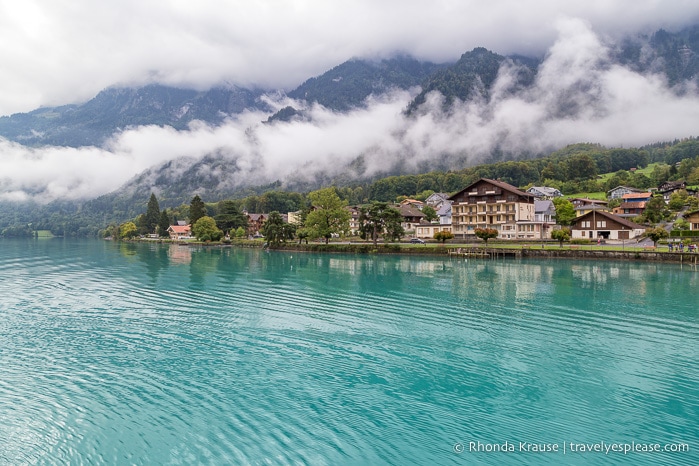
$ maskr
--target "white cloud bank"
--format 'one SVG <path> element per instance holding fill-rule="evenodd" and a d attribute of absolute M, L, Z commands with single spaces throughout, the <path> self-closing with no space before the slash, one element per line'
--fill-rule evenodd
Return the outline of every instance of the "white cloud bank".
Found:
<path fill-rule="evenodd" d="M 399 162 L 409 169 L 434 160 L 465 159 L 476 162 L 497 147 L 514 153 L 539 152 L 577 142 L 597 142 L 610 146 L 631 146 L 696 135 L 699 118 L 699 96 L 691 90 L 680 97 L 673 93 L 660 75 L 644 76 L 609 63 L 607 49 L 585 21 L 569 19 L 557 22 L 559 38 L 550 49 L 533 88 L 515 95 L 510 92 L 513 70 L 504 66 L 488 102 L 458 103 L 448 115 L 441 111 L 441 96 L 432 93 L 426 104 L 430 110 L 415 118 L 406 118 L 403 113 L 411 97 L 407 92 L 398 92 L 370 101 L 367 108 L 340 115 L 317 105 L 307 110 L 311 120 L 267 125 L 260 123 L 268 117 L 259 113 L 245 113 L 216 128 L 197 123 L 187 131 L 178 132 L 169 128 L 141 127 L 119 134 L 106 149 L 88 148 L 77 149 L 65 148 L 29 149 L 10 142 L 0 142 L 0 199 L 34 199 L 46 201 L 58 198 L 86 198 L 112 191 L 134 175 L 155 164 L 186 157 L 195 160 L 207 154 L 220 153 L 234 158 L 242 172 L 232 183 L 266 182 L 317 170 L 338 174 L 358 155 L 365 155 L 369 174 Z"/>

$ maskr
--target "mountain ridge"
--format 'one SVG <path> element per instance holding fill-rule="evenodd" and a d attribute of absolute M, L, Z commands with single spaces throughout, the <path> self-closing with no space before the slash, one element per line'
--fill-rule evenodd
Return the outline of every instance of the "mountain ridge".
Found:
<path fill-rule="evenodd" d="M 346 112 L 363 105 L 369 95 L 380 95 L 392 89 L 421 88 L 409 104 L 406 113 L 413 114 L 424 104 L 428 93 L 436 91 L 443 95 L 445 109 L 457 100 L 467 101 L 478 94 L 487 96 L 501 66 L 508 61 L 517 68 L 517 88 L 522 89 L 531 84 L 537 73 L 541 59 L 518 55 L 504 56 L 477 46 L 454 62 L 438 64 L 403 55 L 381 60 L 350 59 L 318 76 L 309 78 L 290 92 L 266 89 L 249 89 L 236 86 L 219 86 L 203 91 L 152 84 L 138 88 L 120 87 L 107 88 L 85 103 L 41 108 L 29 112 L 0 117 L 0 137 L 28 146 L 56 145 L 73 147 L 100 146 L 123 129 L 143 125 L 166 125 L 178 130 L 186 129 L 193 120 L 200 120 L 212 125 L 218 125 L 228 117 L 250 109 L 269 113 L 268 122 L 287 121 L 304 114 L 304 110 L 290 104 L 278 111 L 262 98 L 267 94 L 283 94 L 307 105 L 318 104 L 336 112 Z M 641 73 L 663 73 L 672 87 L 689 81 L 699 86 L 699 24 L 674 33 L 660 29 L 650 35 L 625 38 L 612 48 L 613 61 Z"/>

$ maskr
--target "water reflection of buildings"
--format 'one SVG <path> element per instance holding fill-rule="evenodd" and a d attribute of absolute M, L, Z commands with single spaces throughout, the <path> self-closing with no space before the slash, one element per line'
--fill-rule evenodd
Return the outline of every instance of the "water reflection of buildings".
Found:
<path fill-rule="evenodd" d="M 179 264 L 190 265 L 192 258 L 192 254 L 191 247 L 187 246 L 171 245 L 168 251 L 168 256 L 172 264 Z"/>
<path fill-rule="evenodd" d="M 430 274 L 439 273 L 452 269 L 454 262 L 447 260 L 440 260 L 434 261 L 423 258 L 401 258 L 396 260 L 392 257 L 380 258 L 370 264 L 380 272 L 398 272 L 418 274 Z M 354 275 L 367 270 L 367 260 L 364 258 L 353 260 L 349 260 L 345 258 L 330 258 L 328 262 L 329 269 L 345 272 Z"/>

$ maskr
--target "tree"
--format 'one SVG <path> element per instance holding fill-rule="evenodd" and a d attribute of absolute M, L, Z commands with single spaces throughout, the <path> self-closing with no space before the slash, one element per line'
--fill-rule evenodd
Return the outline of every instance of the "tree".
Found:
<path fill-rule="evenodd" d="M 570 225 L 576 217 L 576 215 L 573 204 L 567 199 L 561 198 L 563 197 L 553 198 L 553 203 L 555 207 L 556 211 L 556 220 L 558 224 L 566 226 Z"/>
<path fill-rule="evenodd" d="M 423 207 L 422 212 L 425 215 L 425 219 L 430 222 L 434 220 L 438 219 L 438 217 L 437 213 L 434 208 L 428 205 L 427 205 Z"/>
<path fill-rule="evenodd" d="M 120 238 L 125 239 L 130 239 L 138 235 L 138 228 L 134 222 L 126 222 L 120 226 L 119 230 L 119 234 Z"/>
<path fill-rule="evenodd" d="M 238 227 L 235 231 L 235 237 L 238 238 L 242 238 L 245 236 L 246 230 L 242 227 Z"/>
<path fill-rule="evenodd" d="M 192 226 L 192 232 L 199 241 L 219 241 L 223 236 L 223 232 L 217 227 L 214 218 L 207 216 L 205 216 L 198 219 Z"/>
<path fill-rule="evenodd" d="M 657 243 L 660 239 L 669 237 L 669 233 L 662 227 L 655 227 L 657 228 L 647 229 L 643 236 L 650 238 L 654 242 L 654 246 L 657 247 Z"/>
<path fill-rule="evenodd" d="M 330 237 L 334 234 L 344 234 L 349 231 L 349 225 L 350 213 L 345 207 L 348 203 L 340 199 L 334 188 L 326 188 L 309 193 L 308 197 L 314 209 L 306 216 L 305 227 L 316 237 L 324 237 L 327 245 Z"/>
<path fill-rule="evenodd" d="M 582 180 L 594 178 L 597 176 L 597 167 L 595 162 L 591 156 L 586 154 L 579 154 L 570 157 L 567 161 L 567 171 L 569 180 Z"/>
<path fill-rule="evenodd" d="M 455 238 L 452 232 L 448 231 L 437 231 L 433 236 L 433 238 L 437 240 L 442 242 L 443 245 L 447 239 L 448 240 Z"/>
<path fill-rule="evenodd" d="M 688 194 L 686 190 L 682 189 L 672 193 L 669 200 L 668 204 L 668 208 L 673 211 L 677 212 L 683 208 L 688 198 Z"/>
<path fill-rule="evenodd" d="M 311 233 L 305 228 L 298 228 L 296 232 L 296 235 L 298 239 L 300 245 L 304 240 L 307 245 L 308 243 L 308 238 L 310 237 Z"/>
<path fill-rule="evenodd" d="M 197 194 L 190 202 L 189 216 L 190 224 L 194 225 L 199 219 L 203 217 L 208 216 L 208 212 L 205 204 Z"/>
<path fill-rule="evenodd" d="M 647 202 L 646 207 L 642 215 L 645 220 L 650 223 L 658 223 L 665 219 L 668 215 L 669 211 L 662 196 L 660 195 L 655 195 Z"/>
<path fill-rule="evenodd" d="M 160 218 L 158 224 L 158 233 L 160 237 L 165 237 L 169 236 L 168 229 L 170 225 L 170 220 L 169 215 L 166 208 L 160 213 Z"/>
<path fill-rule="evenodd" d="M 145 214 L 140 214 L 135 218 L 134 222 L 137 227 L 138 233 L 140 235 L 144 235 L 149 233 L 149 228 L 147 223 L 146 216 Z"/>
<path fill-rule="evenodd" d="M 563 228 L 559 229 L 551 231 L 551 238 L 559 242 L 559 247 L 562 247 L 564 241 L 570 240 L 571 236 L 571 230 L 568 228 Z"/>
<path fill-rule="evenodd" d="M 160 220 L 160 211 L 158 202 L 156 197 L 154 193 L 151 193 L 151 195 L 147 205 L 147 208 L 144 221 L 146 229 L 146 233 L 150 234 L 155 232 Z"/>
<path fill-rule="evenodd" d="M 678 230 L 690 230 L 690 223 L 684 218 L 680 218 L 675 221 L 673 225 L 673 229 Z"/>
<path fill-rule="evenodd" d="M 486 246 L 489 239 L 497 237 L 499 233 L 497 229 L 485 228 L 477 228 L 473 231 L 477 237 L 484 240 Z"/>
<path fill-rule="evenodd" d="M 261 229 L 261 232 L 271 247 L 276 246 L 287 240 L 293 239 L 296 228 L 296 226 L 285 222 L 284 221 L 281 215 L 278 211 L 272 211 L 267 219 Z"/>
<path fill-rule="evenodd" d="M 236 229 L 240 227 L 247 228 L 248 224 L 247 216 L 242 213 L 235 202 L 230 200 L 226 200 L 218 203 L 217 209 L 219 213 L 214 217 L 217 227 L 226 232 Z"/>
<path fill-rule="evenodd" d="M 402 216 L 399 211 L 385 202 L 378 202 L 374 201 L 369 207 L 364 207 L 360 208 L 359 220 L 359 231 L 362 239 L 371 239 L 375 246 L 380 235 L 387 239 L 394 241 L 398 239 L 404 235 L 404 230 L 401 225 L 402 220 Z"/>

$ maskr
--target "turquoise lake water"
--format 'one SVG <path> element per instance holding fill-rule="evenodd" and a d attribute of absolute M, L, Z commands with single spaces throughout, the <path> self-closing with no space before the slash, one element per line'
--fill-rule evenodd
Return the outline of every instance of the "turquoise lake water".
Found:
<path fill-rule="evenodd" d="M 699 459 L 699 271 L 676 264 L 571 261 L 497 260 L 330 255 L 51 239 L 53 240 L 0 240 L 0 464 L 105 464 L 516 465 L 564 464 L 697 465 Z M 686 451 L 664 452 L 581 452 L 579 444 L 609 448 L 632 443 Z M 524 452 L 519 442 L 530 442 L 558 452 Z"/>

